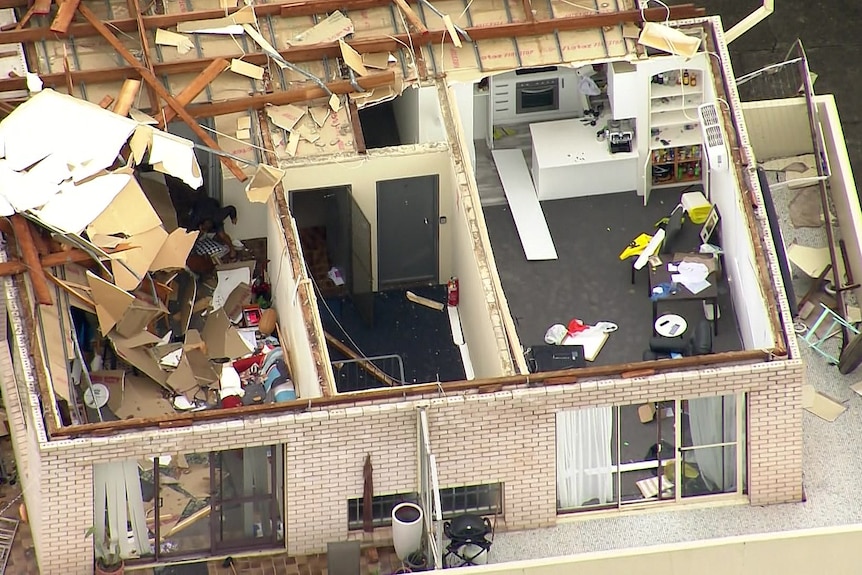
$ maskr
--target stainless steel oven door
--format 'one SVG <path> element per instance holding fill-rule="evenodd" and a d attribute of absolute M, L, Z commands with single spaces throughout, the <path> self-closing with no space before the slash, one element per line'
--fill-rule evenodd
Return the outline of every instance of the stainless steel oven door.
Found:
<path fill-rule="evenodd" d="M 559 110 L 559 78 L 526 82 L 518 82 L 516 85 L 516 114 L 526 114 L 540 112 L 556 111 Z"/>

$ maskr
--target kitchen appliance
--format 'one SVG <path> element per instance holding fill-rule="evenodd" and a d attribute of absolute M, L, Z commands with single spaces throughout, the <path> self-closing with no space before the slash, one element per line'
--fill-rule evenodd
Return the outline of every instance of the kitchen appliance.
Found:
<path fill-rule="evenodd" d="M 516 114 L 557 111 L 560 104 L 560 85 L 561 79 L 556 77 L 538 80 L 522 81 L 516 82 L 515 90 L 516 96 Z"/>
<path fill-rule="evenodd" d="M 609 120 L 607 130 L 607 137 L 610 153 L 627 153 L 632 151 L 634 136 L 634 130 L 631 119 L 623 120 Z"/>
<path fill-rule="evenodd" d="M 490 82 L 489 126 L 500 126 L 510 124 L 528 122 L 537 122 L 582 116 L 589 105 L 586 98 L 579 90 L 577 72 L 572 67 L 551 67 L 521 69 L 492 76 Z"/>

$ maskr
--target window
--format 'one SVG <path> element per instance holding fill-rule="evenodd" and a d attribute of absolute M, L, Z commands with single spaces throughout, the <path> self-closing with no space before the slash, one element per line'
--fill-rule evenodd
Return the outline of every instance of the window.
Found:
<path fill-rule="evenodd" d="M 487 515 L 503 513 L 503 484 L 499 483 L 440 488 L 440 494 L 443 518 L 448 519 L 462 514 L 469 513 Z M 392 509 L 401 502 L 408 502 L 419 503 L 418 493 L 401 493 L 387 495 L 373 496 L 372 503 L 373 527 L 390 526 Z M 348 529 L 353 530 L 362 529 L 364 505 L 362 497 L 348 499 Z"/>
<path fill-rule="evenodd" d="M 503 483 L 493 483 L 440 489 L 441 505 L 444 520 L 461 514 L 468 513 L 487 515 L 503 514 Z"/>
<path fill-rule="evenodd" d="M 391 525 L 391 517 L 392 509 L 397 505 L 403 502 L 409 502 L 418 503 L 418 493 L 401 493 L 399 494 L 394 494 L 374 496 L 372 500 L 372 506 L 373 526 L 376 527 Z M 363 524 L 364 502 L 363 497 L 348 499 L 348 528 L 351 530 L 358 530 L 363 528 Z"/>

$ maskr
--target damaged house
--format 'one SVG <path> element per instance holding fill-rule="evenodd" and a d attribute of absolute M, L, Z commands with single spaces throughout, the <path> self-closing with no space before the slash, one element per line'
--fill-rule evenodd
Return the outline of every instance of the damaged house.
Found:
<path fill-rule="evenodd" d="M 685 506 L 693 502 L 776 504 L 802 500 L 802 367 L 782 275 L 784 245 L 774 241 L 720 22 L 692 5 L 639 9 L 632 0 L 606 2 L 451 0 L 293 0 L 264 3 L 65 0 L 32 4 L 10 0 L 3 7 L 0 148 L 4 329 L 2 389 L 37 557 L 42 572 L 90 573 L 94 539 L 116 546 L 128 569 L 228 555 L 322 552 L 328 543 L 388 536 L 395 505 L 413 501 L 424 513 L 430 564 L 451 565 L 440 523 L 466 513 L 494 517 L 497 531 L 545 527 L 582 510 L 604 515 L 654 506 Z M 373 493 L 366 493 L 365 461 L 373 466 Z"/>

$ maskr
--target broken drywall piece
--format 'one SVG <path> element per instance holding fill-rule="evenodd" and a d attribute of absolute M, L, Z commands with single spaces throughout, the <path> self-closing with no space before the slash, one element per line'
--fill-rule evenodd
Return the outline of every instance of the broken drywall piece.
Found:
<path fill-rule="evenodd" d="M 312 118 L 318 127 L 322 127 L 329 116 L 330 111 L 328 107 L 321 106 L 310 107 L 309 112 Z"/>
<path fill-rule="evenodd" d="M 247 141 L 251 139 L 251 133 L 250 129 L 241 129 L 243 130 L 238 130 L 235 135 L 236 138 L 240 140 Z"/>
<path fill-rule="evenodd" d="M 246 195 L 249 201 L 259 203 L 266 203 L 276 187 L 285 176 L 285 171 L 275 167 L 264 164 L 259 164 L 255 173 L 246 187 Z"/>
<path fill-rule="evenodd" d="M 266 112 L 271 121 L 277 126 L 287 131 L 291 131 L 305 114 L 307 110 L 305 107 L 301 107 L 290 104 L 280 106 L 270 106 L 266 108 Z"/>
<path fill-rule="evenodd" d="M 244 6 L 244 7 L 233 14 L 222 18 L 211 19 L 183 22 L 177 23 L 177 31 L 186 33 L 209 34 L 239 35 L 243 34 L 244 26 L 254 24 L 256 19 L 253 6 Z"/>
<path fill-rule="evenodd" d="M 362 61 L 367 68 L 371 68 L 385 70 L 388 68 L 389 64 L 390 53 L 386 52 L 382 52 L 380 53 L 364 53 L 362 56 Z"/>
<path fill-rule="evenodd" d="M 827 247 L 819 248 L 813 248 L 797 244 L 793 244 L 786 249 L 787 255 L 791 262 L 807 275 L 812 278 L 817 278 L 831 262 L 829 250 Z"/>
<path fill-rule="evenodd" d="M 129 112 L 129 117 L 134 120 L 140 124 L 147 125 L 156 125 L 159 123 L 154 118 L 143 112 L 135 108 L 131 108 Z"/>
<path fill-rule="evenodd" d="M 343 60 L 354 72 L 361 76 L 365 76 L 369 74 L 368 70 L 363 63 L 361 55 L 343 40 L 339 40 L 339 44 Z"/>
<path fill-rule="evenodd" d="M 183 228 L 178 228 L 171 232 L 168 236 L 150 265 L 150 271 L 155 271 L 169 269 L 180 269 L 184 268 L 190 252 L 199 234 L 198 231 L 189 232 Z"/>
<path fill-rule="evenodd" d="M 239 59 L 231 59 L 230 70 L 235 73 L 257 80 L 262 80 L 265 72 L 264 68 L 244 61 Z"/>
<path fill-rule="evenodd" d="M 153 128 L 147 125 L 139 125 L 129 141 L 129 145 L 132 152 L 133 161 L 136 165 L 140 165 L 143 161 L 152 143 L 154 131 Z"/>
<path fill-rule="evenodd" d="M 114 276 L 114 283 L 119 287 L 130 291 L 135 289 L 143 279 L 168 237 L 167 233 L 160 225 L 152 229 L 129 237 L 126 242 L 134 248 L 112 255 L 111 260 L 111 270 Z"/>
<path fill-rule="evenodd" d="M 218 267 L 216 271 L 217 281 L 218 282 L 212 296 L 212 309 L 216 311 L 222 308 L 227 298 L 234 289 L 234 288 L 242 283 L 251 284 L 251 278 L 254 270 L 255 262 L 239 262 L 232 264 L 226 264 Z"/>
<path fill-rule="evenodd" d="M 259 31 L 250 24 L 244 24 L 243 29 L 249 37 L 251 37 L 261 48 L 265 52 L 272 57 L 281 68 L 285 67 L 283 59 L 276 49 L 263 37 Z"/>
<path fill-rule="evenodd" d="M 252 292 L 250 284 L 244 283 L 239 283 L 231 292 L 224 303 L 223 308 L 232 322 L 238 322 L 242 319 L 243 307 L 249 304 Z"/>
<path fill-rule="evenodd" d="M 316 130 L 316 129 L 307 125 L 303 125 L 298 127 L 295 131 L 299 134 L 300 138 L 305 140 L 311 143 L 317 142 L 320 138 L 320 134 Z"/>
<path fill-rule="evenodd" d="M 197 189 L 202 185 L 203 181 L 201 170 L 195 155 L 193 142 L 165 132 L 154 130 L 149 155 L 149 161 L 155 170 L 178 178 L 182 180 L 193 189 Z"/>
<path fill-rule="evenodd" d="M 155 35 L 155 43 L 158 45 L 176 47 L 179 54 L 188 54 L 194 47 L 194 42 L 188 37 L 178 33 L 162 29 L 157 29 Z"/>
<path fill-rule="evenodd" d="M 131 179 L 131 175 L 120 173 L 113 173 L 100 176 L 76 185 L 70 181 L 64 182 L 59 188 L 59 192 L 50 199 L 41 209 L 33 210 L 33 214 L 41 221 L 67 233 L 80 234 L 113 200 L 128 184 Z"/>
<path fill-rule="evenodd" d="M 354 33 L 354 26 L 352 20 L 343 15 L 340 11 L 336 10 L 325 19 L 319 22 L 311 28 L 286 41 L 289 46 L 300 46 L 334 42 Z"/>
<path fill-rule="evenodd" d="M 833 422 L 842 414 L 847 410 L 847 406 L 839 402 L 820 392 L 815 390 L 810 406 L 803 408 L 807 411 L 829 422 Z"/>
<path fill-rule="evenodd" d="M 250 130 L 251 126 L 251 118 L 246 115 L 241 115 L 237 120 L 237 130 Z"/>
<path fill-rule="evenodd" d="M 114 331 L 121 336 L 129 338 L 146 331 L 147 326 L 153 321 L 169 311 L 159 303 L 150 303 L 145 301 L 140 298 L 134 300 L 114 327 Z"/>
<path fill-rule="evenodd" d="M 449 14 L 443 14 L 442 20 L 452 41 L 456 48 L 462 48 L 462 43 L 460 37 L 457 31 Z"/>
<path fill-rule="evenodd" d="M 212 359 L 222 358 L 226 357 L 232 360 L 248 354 L 251 350 L 230 322 L 226 313 L 222 308 L 208 315 L 201 337 L 206 344 L 207 356 Z"/>
<path fill-rule="evenodd" d="M 290 132 L 288 140 L 285 147 L 286 151 L 290 157 L 294 157 L 297 151 L 300 140 L 300 136 L 298 132 Z"/>
<path fill-rule="evenodd" d="M 96 312 L 102 334 L 108 334 L 120 320 L 135 299 L 133 295 L 88 271 L 86 275 L 92 298 L 96 305 Z"/>
<path fill-rule="evenodd" d="M 645 22 L 641 33 L 638 39 L 639 44 L 688 58 L 692 57 L 697 53 L 702 39 L 690 36 L 679 30 L 656 22 Z"/>
<path fill-rule="evenodd" d="M 124 170 L 116 173 L 125 173 L 130 176 L 128 182 L 112 201 L 86 228 L 88 235 L 92 238 L 97 235 L 112 235 L 121 234 L 125 236 L 133 236 L 148 231 L 162 224 L 161 220 L 144 193 L 138 182 L 129 171 Z"/>
<path fill-rule="evenodd" d="M 340 97 L 336 94 L 332 94 L 329 99 L 328 103 L 331 110 L 336 113 L 341 109 L 342 105 Z"/>

